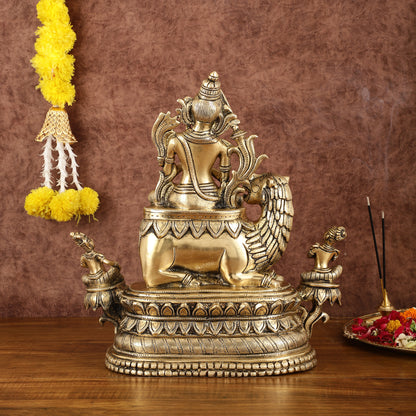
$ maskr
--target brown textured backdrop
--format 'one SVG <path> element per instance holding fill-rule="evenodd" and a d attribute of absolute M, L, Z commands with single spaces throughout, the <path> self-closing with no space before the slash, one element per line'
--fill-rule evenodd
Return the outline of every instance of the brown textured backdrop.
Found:
<path fill-rule="evenodd" d="M 34 142 L 49 106 L 35 87 L 38 79 L 28 60 L 34 55 L 34 33 L 38 24 L 34 0 L 4 1 L 0 2 L 2 44 L 0 62 L 2 72 L 0 108 L 2 175 L 0 317 L 27 317 L 85 315 L 79 258 L 81 253 L 69 237 L 70 230 L 81 230 L 95 239 L 97 250 L 120 262 L 128 284 L 140 279 L 140 267 L 137 252 L 138 229 L 147 196 L 158 180 L 156 153 L 150 138 L 151 126 L 160 111 L 175 111 L 177 98 L 195 94 L 202 80 L 214 69 L 220 74 L 223 89 L 244 130 L 258 135 L 256 151 L 271 156 L 262 169 L 290 176 L 295 208 L 294 226 L 288 249 L 275 269 L 296 286 L 301 272 L 313 266 L 305 253 L 331 224 L 346 225 L 349 236 L 341 248 L 343 306 L 331 308 L 338 317 L 373 312 L 380 302 L 380 290 L 365 197 L 371 196 L 374 218 L 384 209 L 386 216 L 388 285 L 392 302 L 398 307 L 415 305 L 416 228 L 415 155 L 416 7 L 412 0 L 212 1 L 179 0 L 171 1 L 67 1 L 77 40 L 74 50 L 77 100 L 69 110 L 72 129 L 79 142 L 74 147 L 79 159 L 81 183 L 97 190 L 102 198 L 97 222 L 57 223 L 27 216 L 23 208 L 25 194 L 41 184 L 41 144 Z"/>

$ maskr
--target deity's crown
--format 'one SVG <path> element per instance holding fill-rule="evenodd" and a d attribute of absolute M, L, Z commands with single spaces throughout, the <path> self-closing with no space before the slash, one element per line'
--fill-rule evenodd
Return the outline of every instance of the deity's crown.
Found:
<path fill-rule="evenodd" d="M 220 90 L 221 85 L 219 81 L 219 77 L 217 72 L 213 71 L 209 75 L 208 79 L 204 80 L 201 86 L 200 90 L 198 94 L 198 98 L 205 100 L 213 101 L 217 100 L 221 98 L 221 88 Z"/>

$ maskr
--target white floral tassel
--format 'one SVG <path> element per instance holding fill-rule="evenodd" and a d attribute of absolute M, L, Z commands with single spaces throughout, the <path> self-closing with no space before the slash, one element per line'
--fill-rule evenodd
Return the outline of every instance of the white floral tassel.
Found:
<path fill-rule="evenodd" d="M 48 188 L 52 188 L 52 179 L 51 172 L 53 168 L 53 159 L 52 152 L 53 150 L 52 145 L 52 141 L 53 137 L 51 136 L 47 136 L 42 155 L 43 157 L 44 162 L 43 167 L 42 176 L 44 179 L 44 183 L 43 181 L 42 186 L 44 186 Z"/>
<path fill-rule="evenodd" d="M 63 143 L 59 141 L 57 141 L 56 145 L 56 149 L 58 153 L 58 161 L 57 168 L 59 171 L 60 176 L 59 179 L 58 183 L 59 187 L 59 192 L 61 193 L 65 191 L 66 189 L 66 178 L 68 177 L 68 173 L 66 167 L 67 160 L 67 156 L 65 152 L 65 148 Z"/>
<path fill-rule="evenodd" d="M 79 176 L 77 171 L 77 167 L 79 166 L 76 161 L 76 156 L 72 149 L 70 144 L 66 142 L 65 147 L 65 148 L 68 154 L 69 158 L 71 162 L 72 176 L 73 180 L 72 182 L 76 187 L 78 191 L 82 189 L 82 187 L 80 183 L 78 178 Z"/>

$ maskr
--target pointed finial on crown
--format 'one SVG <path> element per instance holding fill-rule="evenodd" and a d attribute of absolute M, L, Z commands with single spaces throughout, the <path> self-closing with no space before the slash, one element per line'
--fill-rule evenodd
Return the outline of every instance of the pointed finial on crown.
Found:
<path fill-rule="evenodd" d="M 219 77 L 217 72 L 213 71 L 209 75 L 208 79 L 204 80 L 201 86 L 200 90 L 198 94 L 198 98 L 205 100 L 213 101 L 221 99 L 221 88 L 220 90 L 221 85 L 219 81 Z"/>

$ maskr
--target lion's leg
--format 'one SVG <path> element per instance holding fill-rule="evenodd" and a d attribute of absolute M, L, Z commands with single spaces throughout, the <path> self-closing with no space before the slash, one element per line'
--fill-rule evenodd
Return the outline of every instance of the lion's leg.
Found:
<path fill-rule="evenodd" d="M 154 287 L 167 284 L 173 284 L 177 283 L 184 286 L 189 286 L 194 284 L 192 277 L 188 273 L 180 271 L 173 271 L 169 269 L 173 266 L 174 258 L 174 249 L 169 253 L 164 253 L 163 255 L 153 256 L 152 261 L 147 263 L 149 267 L 143 268 L 144 279 L 148 287 Z"/>
<path fill-rule="evenodd" d="M 246 267 L 240 262 L 236 262 L 232 260 L 224 249 L 220 262 L 220 273 L 224 280 L 232 286 L 242 288 L 249 287 L 279 288 L 283 279 L 281 276 L 277 276 L 274 272 L 265 273 L 261 273 L 254 270 L 248 271 L 242 271 Z"/>
<path fill-rule="evenodd" d="M 172 245 L 168 246 L 164 245 L 162 251 L 161 241 L 155 236 L 151 234 L 144 237 L 140 247 L 140 253 L 144 280 L 148 287 L 156 287 L 161 285 L 178 283 L 182 286 L 192 286 L 196 285 L 196 282 L 190 274 L 184 271 L 172 271 L 171 268 L 173 267 L 175 260 L 175 247 Z"/>
<path fill-rule="evenodd" d="M 156 287 L 161 285 L 178 283 L 181 286 L 189 286 L 194 285 L 195 282 L 190 274 L 183 272 L 172 271 L 160 269 L 154 269 L 149 273 L 145 274 L 145 280 L 148 287 Z"/>
<path fill-rule="evenodd" d="M 171 273 L 166 273 L 171 266 L 174 260 L 174 249 L 173 245 L 166 243 L 162 246 L 162 241 L 153 234 L 151 233 L 143 237 L 140 242 L 140 255 L 144 280 L 148 287 L 156 287 L 163 284 L 174 283 L 183 279 L 183 276 L 179 276 Z"/>
<path fill-rule="evenodd" d="M 192 286 L 199 286 L 200 284 L 198 280 L 191 273 L 184 271 L 170 271 L 167 267 L 167 269 L 157 271 L 159 275 L 158 281 L 163 283 L 159 283 L 159 285 L 164 284 L 173 283 L 177 283 L 181 286 L 185 287 Z"/>
<path fill-rule="evenodd" d="M 255 287 L 274 288 L 278 288 L 281 286 L 280 279 L 274 277 L 269 274 L 264 274 L 253 271 L 249 272 L 237 273 L 232 276 L 235 282 L 235 286 L 240 287 Z"/>
<path fill-rule="evenodd" d="M 220 259 L 219 266 L 219 271 L 221 276 L 224 280 L 224 281 L 233 286 L 234 286 L 234 282 L 231 276 L 229 268 L 229 262 L 227 257 L 228 257 L 225 249 L 224 249 Z"/>
<path fill-rule="evenodd" d="M 223 279 L 232 286 L 239 287 L 256 287 L 261 286 L 262 280 L 266 277 L 262 274 L 255 271 L 243 272 L 246 265 L 243 258 L 242 260 L 241 258 L 237 259 L 231 258 L 228 254 L 226 250 L 224 250 L 220 260 L 220 273 Z"/>

